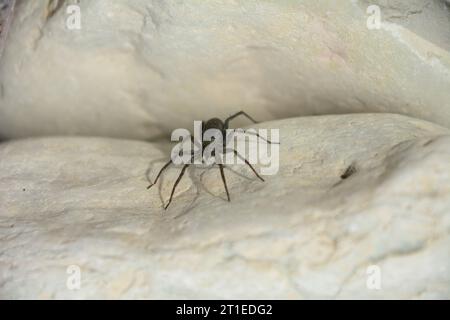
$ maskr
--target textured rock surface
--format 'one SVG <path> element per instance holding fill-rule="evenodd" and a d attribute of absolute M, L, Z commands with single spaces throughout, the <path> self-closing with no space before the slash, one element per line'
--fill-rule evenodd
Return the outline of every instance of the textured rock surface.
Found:
<path fill-rule="evenodd" d="M 450 22 L 448 6 L 439 0 L 360 1 L 334 0 L 272 1 L 195 1 L 101 0 L 81 2 L 82 29 L 73 31 L 66 29 L 66 5 L 75 1 L 20 1 L 5 52 L 0 65 L 0 136 L 7 138 L 53 134 L 80 134 L 149 139 L 164 134 L 176 127 L 187 127 L 193 120 L 218 116 L 223 117 L 242 108 L 262 120 L 269 120 L 304 115 L 359 112 L 388 112 L 406 114 L 450 127 Z M 369 4 L 379 4 L 382 11 L 382 30 L 368 30 L 366 9 Z"/>
<path fill-rule="evenodd" d="M 180 186 L 172 206 L 163 214 L 161 199 L 166 199 L 179 169 L 169 171 L 158 188 L 146 192 L 146 172 L 149 166 L 152 178 L 166 157 L 167 147 L 141 142 L 96 138 L 42 138 L 3 143 L 0 150 L 0 298 L 381 298 L 450 298 L 450 132 L 433 124 L 396 115 L 350 115 L 291 119 L 261 124 L 264 128 L 281 128 L 280 172 L 263 183 L 255 179 L 245 166 L 235 166 L 226 172 L 233 202 L 227 203 L 217 170 L 192 170 Z M 66 289 L 67 269 L 71 264 L 81 267 L 81 289 L 73 291 Z M 381 273 L 381 290 L 367 290 L 367 267 L 377 265 Z M 345 181 L 339 177 L 352 163 L 357 171 Z"/>
<path fill-rule="evenodd" d="M 10 24 L 12 20 L 14 8 L 15 6 L 15 0 L 0 0 L 0 60 L 2 55 Z"/>
<path fill-rule="evenodd" d="M 450 19 L 448 7 L 443 0 L 410 0 L 406 1 L 402 0 L 363 0 L 358 2 L 363 6 L 377 5 L 381 8 L 382 17 L 385 22 L 392 23 L 391 25 L 385 23 L 385 27 L 391 27 L 401 32 L 402 29 L 416 34 L 419 38 L 423 38 L 439 47 L 448 51 L 450 50 L 450 32 L 443 31 L 442 27 L 450 23 Z"/>

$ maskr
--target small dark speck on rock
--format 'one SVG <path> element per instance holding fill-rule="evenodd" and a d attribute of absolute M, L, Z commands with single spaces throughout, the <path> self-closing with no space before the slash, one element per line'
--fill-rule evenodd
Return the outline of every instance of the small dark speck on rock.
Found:
<path fill-rule="evenodd" d="M 357 171 L 357 170 L 354 164 L 351 164 L 341 176 L 340 176 L 342 180 L 344 180 L 355 174 Z"/>

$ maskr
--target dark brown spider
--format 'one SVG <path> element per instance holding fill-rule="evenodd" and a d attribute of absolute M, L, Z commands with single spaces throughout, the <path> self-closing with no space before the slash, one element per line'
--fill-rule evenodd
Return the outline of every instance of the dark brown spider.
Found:
<path fill-rule="evenodd" d="M 254 123 L 258 123 L 255 120 L 243 111 L 241 111 L 229 117 L 224 121 L 217 118 L 214 118 L 202 123 L 202 133 L 209 129 L 215 129 L 219 130 L 222 134 L 223 140 L 223 152 L 231 151 L 238 157 L 245 161 L 245 162 L 259 179 L 264 182 L 264 180 L 257 172 L 247 159 L 243 157 L 234 149 L 226 149 L 227 141 L 226 131 L 229 127 L 229 122 L 239 116 L 245 116 Z M 191 164 L 184 164 L 180 173 L 174 185 L 168 202 L 164 209 L 167 209 L 171 202 L 177 186 L 181 180 L 187 168 Z M 227 196 L 228 201 L 230 201 L 230 197 L 225 177 L 223 164 L 218 164 L 220 170 L 221 176 L 225 189 Z M 171 159 L 165 164 L 159 172 L 154 182 L 146 188 L 149 189 L 156 184 L 163 171 L 169 167 L 169 165 L 173 163 Z M 258 133 L 248 132 L 254 135 L 270 144 L 273 142 L 261 137 Z M 202 141 L 203 152 L 212 141 Z"/>

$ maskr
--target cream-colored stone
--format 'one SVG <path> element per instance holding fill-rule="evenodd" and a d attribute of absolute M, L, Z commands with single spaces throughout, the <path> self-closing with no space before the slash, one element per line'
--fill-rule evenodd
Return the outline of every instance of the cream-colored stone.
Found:
<path fill-rule="evenodd" d="M 450 128 L 450 12 L 442 1 L 407 1 L 351 1 L 345 0 L 265 1 L 249 0 L 225 1 L 98 0 L 80 2 L 82 30 L 68 30 L 66 8 L 73 0 L 19 1 L 5 52 L 0 64 L 0 136 L 7 138 L 55 134 L 101 135 L 123 138 L 154 139 L 179 127 L 186 127 L 194 120 L 207 119 L 214 116 L 224 117 L 243 108 L 260 120 L 271 120 L 294 116 L 362 112 L 384 112 L 404 114 L 432 121 Z M 382 11 L 381 30 L 368 30 L 368 4 L 378 4 Z"/>
<path fill-rule="evenodd" d="M 265 184 L 255 179 L 248 167 L 236 165 L 226 172 L 232 203 L 227 203 L 218 170 L 190 170 L 182 182 L 171 206 L 165 213 L 162 209 L 162 198 L 165 202 L 179 169 L 173 168 L 164 175 L 161 184 L 147 192 L 146 171 L 153 179 L 167 156 L 168 145 L 100 138 L 46 138 L 0 143 L 0 297 L 5 298 L 375 298 L 450 298 L 450 131 L 430 123 L 396 115 L 374 115 L 370 114 L 300 118 L 263 123 L 259 127 L 280 129 L 280 170 L 276 176 L 267 176 Z M 67 267 L 77 265 L 81 271 L 81 289 L 72 291 L 67 288 Z M 381 272 L 381 290 L 369 290 L 366 283 L 373 280 L 373 266 Z M 339 178 L 350 164 L 354 164 L 357 172 L 345 180 Z"/>

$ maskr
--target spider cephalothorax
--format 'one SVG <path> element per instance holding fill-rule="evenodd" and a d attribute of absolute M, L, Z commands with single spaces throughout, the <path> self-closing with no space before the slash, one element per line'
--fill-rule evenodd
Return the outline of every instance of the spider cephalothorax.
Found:
<path fill-rule="evenodd" d="M 227 139 L 229 138 L 226 133 L 227 129 L 229 129 L 229 125 L 230 121 L 237 117 L 242 115 L 246 117 L 253 122 L 257 123 L 254 119 L 242 111 L 241 111 L 229 117 L 224 121 L 217 118 L 213 118 L 205 122 L 202 122 L 202 132 L 205 132 L 210 129 L 218 130 L 222 135 L 222 141 L 223 149 L 221 150 L 223 153 L 232 152 L 238 157 L 242 159 L 251 169 L 260 180 L 265 181 L 257 172 L 247 159 L 241 156 L 235 149 L 227 149 Z M 186 170 L 192 163 L 188 163 L 183 165 L 182 169 L 173 187 L 169 200 L 167 204 L 164 208 L 167 209 L 171 202 L 177 186 L 181 180 Z M 224 171 L 224 164 L 218 163 L 221 175 L 222 180 L 224 185 L 227 196 L 228 201 L 230 201 L 230 197 L 228 189 L 226 182 Z M 149 185 L 146 189 L 149 189 L 156 184 L 163 171 L 173 163 L 172 159 L 165 164 L 159 172 L 154 182 Z M 202 139 L 201 143 L 203 152 L 207 146 L 213 142 Z M 272 142 L 262 137 L 257 133 L 251 133 L 262 139 L 271 145 Z M 194 154 L 191 154 L 191 157 L 194 157 Z"/>

